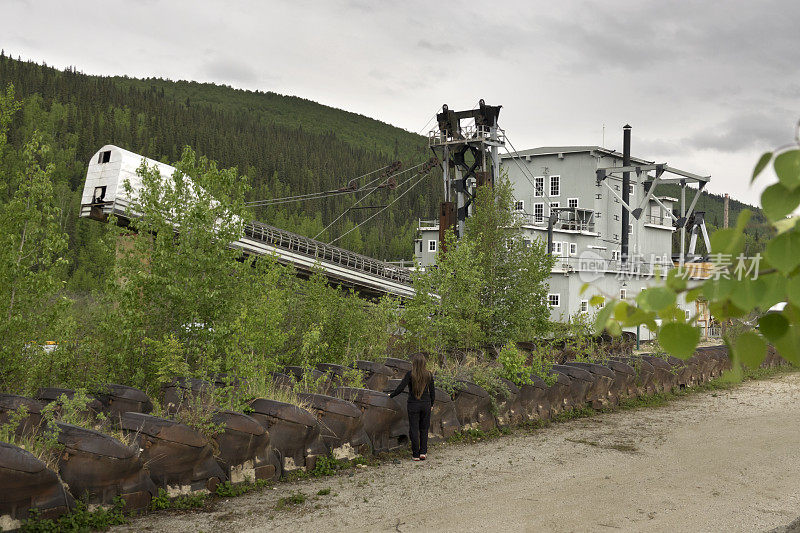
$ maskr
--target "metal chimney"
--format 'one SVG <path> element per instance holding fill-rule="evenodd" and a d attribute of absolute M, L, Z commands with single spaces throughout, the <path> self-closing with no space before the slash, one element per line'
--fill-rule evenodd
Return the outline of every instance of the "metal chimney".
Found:
<path fill-rule="evenodd" d="M 629 220 L 630 214 L 626 205 L 630 205 L 630 172 L 623 172 L 622 194 L 623 204 L 622 208 L 621 249 L 621 263 L 626 264 L 628 260 L 629 242 Z M 623 167 L 630 166 L 631 126 L 626 124 L 623 128 Z"/>

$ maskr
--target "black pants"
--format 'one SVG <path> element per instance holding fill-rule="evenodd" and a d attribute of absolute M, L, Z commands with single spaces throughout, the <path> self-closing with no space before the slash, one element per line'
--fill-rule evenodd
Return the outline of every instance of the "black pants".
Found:
<path fill-rule="evenodd" d="M 427 446 L 431 415 L 431 406 L 429 402 L 407 402 L 410 431 L 410 437 L 413 457 L 418 457 L 422 454 L 427 454 Z"/>

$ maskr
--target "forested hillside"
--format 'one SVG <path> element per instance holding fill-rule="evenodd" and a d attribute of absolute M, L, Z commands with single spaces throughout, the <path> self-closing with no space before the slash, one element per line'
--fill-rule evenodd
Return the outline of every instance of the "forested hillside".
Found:
<path fill-rule="evenodd" d="M 76 290 L 87 288 L 92 278 L 92 244 L 104 230 L 94 222 L 76 219 L 87 161 L 103 144 L 114 144 L 165 163 L 177 161 L 185 144 L 224 167 L 234 166 L 251 181 L 249 199 L 264 199 L 335 189 L 347 185 L 349 180 L 399 159 L 406 169 L 430 157 L 423 137 L 375 120 L 298 98 L 199 83 L 90 76 L 71 69 L 62 71 L 43 65 L 16 60 L 4 55 L 0 56 L 0 86 L 14 85 L 16 97 L 26 103 L 22 112 L 16 115 L 8 136 L 10 144 L 18 148 L 35 128 L 43 132 L 45 142 L 51 146 L 50 160 L 55 164 L 55 192 L 64 211 L 63 226 L 69 235 L 69 277 Z M 344 247 L 382 259 L 410 259 L 417 217 L 435 213 L 439 192 L 432 177 L 380 215 L 339 242 Z M 253 217 L 312 237 L 354 201 L 354 197 L 345 195 L 323 200 L 315 200 L 257 209 Z M 320 238 L 334 238 L 373 213 L 368 210 L 352 211 Z M 364 203 L 372 205 L 387 204 L 399 191 L 378 190 Z"/>
<path fill-rule="evenodd" d="M 68 288 L 79 292 L 90 288 L 99 278 L 101 248 L 96 244 L 105 229 L 101 224 L 76 218 L 88 158 L 104 144 L 114 144 L 157 160 L 172 162 L 178 160 L 185 144 L 224 167 L 237 167 L 251 187 L 247 199 L 258 200 L 336 189 L 347 184 L 351 179 L 400 159 L 406 169 L 429 158 L 424 137 L 358 114 L 338 110 L 296 97 L 195 82 L 92 76 L 69 69 L 63 71 L 0 54 L 0 87 L 14 86 L 16 98 L 25 102 L 22 112 L 16 114 L 9 132 L 9 143 L 18 149 L 34 130 L 40 130 L 50 150 L 47 160 L 55 165 L 53 190 L 63 214 L 60 224 L 69 236 L 67 271 Z M 385 260 L 410 259 L 417 217 L 431 217 L 437 212 L 440 190 L 435 174 L 387 210 L 337 243 L 344 247 Z M 313 237 L 353 202 L 351 194 L 329 198 L 258 208 L 252 213 L 254 218 Z M 371 215 L 375 210 L 352 210 L 319 238 L 334 239 Z M 722 226 L 722 197 L 704 194 L 696 209 L 705 210 L 710 228 Z M 753 250 L 761 248 L 768 237 L 762 216 L 758 212 L 747 230 Z M 377 190 L 365 204 L 386 205 L 401 191 Z M 750 206 L 731 200 L 731 223 L 741 210 Z M 0 201 L 8 198 L 11 192 L 0 181 Z M 10 158 L 5 165 L 23 164 Z"/>

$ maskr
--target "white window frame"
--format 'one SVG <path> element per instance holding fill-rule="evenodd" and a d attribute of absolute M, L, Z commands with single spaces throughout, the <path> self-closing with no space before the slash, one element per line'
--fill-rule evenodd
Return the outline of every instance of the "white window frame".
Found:
<path fill-rule="evenodd" d="M 625 300 L 627 297 L 627 289 L 625 288 L 621 288 L 620 291 L 620 300 Z"/>
<path fill-rule="evenodd" d="M 530 248 L 532 245 L 532 240 L 527 238 L 523 238 L 523 247 L 526 248 Z"/>
<path fill-rule="evenodd" d="M 543 195 L 544 184 L 545 176 L 534 177 L 534 197 L 542 197 Z"/>
<path fill-rule="evenodd" d="M 534 216 L 534 223 L 542 223 L 544 218 L 544 203 L 535 203 L 533 212 Z M 540 211 L 537 215 L 537 210 Z"/>
<path fill-rule="evenodd" d="M 579 312 L 582 313 L 588 313 L 589 309 L 589 301 L 587 300 L 581 300 L 580 303 Z"/>
<path fill-rule="evenodd" d="M 569 256 L 573 256 L 577 255 L 577 243 L 571 242 L 569 244 Z"/>
<path fill-rule="evenodd" d="M 552 254 L 557 256 L 561 256 L 563 253 L 563 245 L 562 241 L 553 241 L 553 247 Z"/>
<path fill-rule="evenodd" d="M 555 208 L 560 208 L 560 202 L 550 202 L 549 205 L 550 212 L 552 215 L 552 210 Z"/>
<path fill-rule="evenodd" d="M 515 212 L 524 212 L 524 200 L 515 200 L 514 203 L 514 208 Z"/>
<path fill-rule="evenodd" d="M 560 293 L 548 293 L 547 298 L 547 303 L 549 308 L 556 308 L 560 307 Z M 555 303 L 552 302 L 555 301 Z"/>
<path fill-rule="evenodd" d="M 612 250 L 611 255 L 611 260 L 614 261 L 619 261 L 621 257 L 621 251 L 619 250 Z"/>
<path fill-rule="evenodd" d="M 428 252 L 434 252 L 434 254 L 437 250 L 437 240 L 433 239 L 435 240 L 428 240 Z"/>
<path fill-rule="evenodd" d="M 630 183 L 629 186 L 629 196 L 631 195 L 635 195 L 635 189 L 634 184 Z"/>
<path fill-rule="evenodd" d="M 560 196 L 560 175 L 554 175 L 550 176 L 549 185 L 550 196 Z"/>
<path fill-rule="evenodd" d="M 579 206 L 579 199 L 577 198 L 568 198 L 567 205 L 570 208 L 578 208 Z"/>

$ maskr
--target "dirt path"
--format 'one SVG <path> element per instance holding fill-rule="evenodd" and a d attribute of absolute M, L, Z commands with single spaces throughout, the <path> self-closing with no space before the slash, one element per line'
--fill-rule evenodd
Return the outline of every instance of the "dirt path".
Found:
<path fill-rule="evenodd" d="M 476 444 L 439 446 L 425 463 L 402 462 L 359 471 L 354 475 L 279 485 L 275 488 L 217 503 L 212 511 L 179 515 L 151 515 L 119 530 L 210 531 L 401 531 L 761 531 L 790 523 L 800 515 L 800 374 L 794 373 L 756 382 L 749 382 L 731 390 L 696 394 L 657 408 L 611 413 L 557 425 L 529 434 L 524 432 Z M 305 503 L 274 510 L 278 499 L 298 490 L 309 496 Z M 330 495 L 316 496 L 319 490 L 330 488 Z"/>

